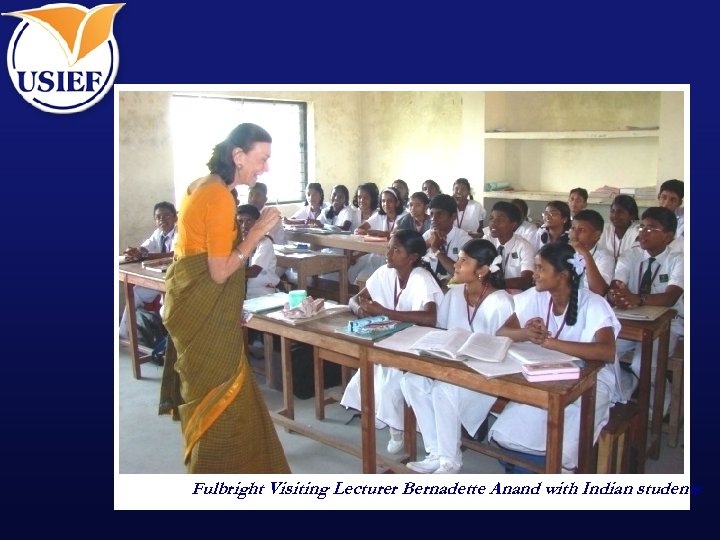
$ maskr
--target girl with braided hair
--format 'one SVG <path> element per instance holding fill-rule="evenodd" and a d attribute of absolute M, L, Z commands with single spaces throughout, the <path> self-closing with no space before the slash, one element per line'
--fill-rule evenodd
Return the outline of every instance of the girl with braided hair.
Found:
<path fill-rule="evenodd" d="M 620 329 L 620 324 L 610 306 L 604 298 L 579 285 L 585 269 L 584 259 L 569 245 L 562 243 L 551 243 L 542 247 L 535 257 L 534 288 L 514 296 L 515 311 L 496 334 L 509 337 L 515 341 L 531 341 L 543 347 L 586 360 L 600 360 L 608 363 L 598 372 L 596 398 L 594 441 L 608 420 L 611 404 L 618 399 L 616 369 L 616 339 Z M 488 437 L 504 448 L 534 455 L 545 454 L 547 411 L 525 404 L 509 403 L 491 429 Z M 563 442 L 563 469 L 573 470 L 577 467 L 580 415 L 580 399 L 566 407 Z"/>

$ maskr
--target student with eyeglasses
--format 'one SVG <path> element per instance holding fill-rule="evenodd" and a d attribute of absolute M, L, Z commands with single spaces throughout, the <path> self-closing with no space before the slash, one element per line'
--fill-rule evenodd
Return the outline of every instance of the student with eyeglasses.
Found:
<path fill-rule="evenodd" d="M 555 242 L 568 243 L 568 231 L 571 225 L 571 216 L 569 206 L 565 202 L 556 200 L 548 202 L 542 214 L 543 220 L 543 224 L 537 231 L 534 246 L 537 251 L 544 245 Z"/>
<path fill-rule="evenodd" d="M 682 252 L 674 251 L 669 247 L 674 237 L 677 225 L 676 215 L 670 210 L 662 207 L 651 207 L 643 212 L 640 224 L 633 234 L 639 235 L 639 245 L 629 250 L 619 258 L 608 297 L 611 303 L 621 309 L 625 309 L 644 305 L 663 306 L 677 310 L 677 317 L 671 322 L 669 351 L 674 351 L 679 336 L 683 336 L 684 310 L 683 306 L 684 284 L 684 261 Z M 618 339 L 618 356 L 630 351 L 634 352 L 631 368 L 634 377 L 623 371 L 622 389 L 625 398 L 629 398 L 639 383 L 641 355 L 640 343 Z M 652 370 L 652 391 L 654 394 L 655 376 L 655 367 L 657 362 L 658 340 L 653 342 Z M 670 390 L 666 388 L 664 408 L 664 415 L 669 410 Z"/>
<path fill-rule="evenodd" d="M 174 253 L 174 248 L 176 237 L 177 210 L 171 202 L 161 201 L 154 206 L 154 216 L 156 228 L 150 236 L 138 247 L 127 247 L 123 254 L 126 261 L 135 261 L 148 260 L 172 257 Z M 157 291 L 143 287 L 137 286 L 134 289 L 135 306 L 140 309 L 146 304 L 154 304 L 160 295 Z M 127 321 L 128 313 L 125 308 L 119 328 L 120 339 L 128 339 Z"/>

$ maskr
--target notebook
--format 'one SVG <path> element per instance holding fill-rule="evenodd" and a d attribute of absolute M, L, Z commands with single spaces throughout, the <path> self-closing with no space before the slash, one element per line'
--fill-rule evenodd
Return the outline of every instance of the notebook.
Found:
<path fill-rule="evenodd" d="M 546 349 L 531 342 L 514 342 L 510 347 L 508 351 L 508 356 L 515 358 L 523 364 L 556 364 L 564 362 L 571 362 L 579 359 L 561 352 Z"/>
<path fill-rule="evenodd" d="M 343 334 L 352 337 L 372 341 L 385 337 L 412 326 L 412 323 L 398 321 L 390 319 L 385 316 L 378 316 L 352 320 L 345 326 L 335 329 L 335 332 Z"/>
<path fill-rule="evenodd" d="M 243 310 L 250 313 L 260 313 L 269 311 L 283 307 L 289 300 L 289 294 L 284 292 L 277 292 L 254 298 L 245 300 L 243 306 Z"/>

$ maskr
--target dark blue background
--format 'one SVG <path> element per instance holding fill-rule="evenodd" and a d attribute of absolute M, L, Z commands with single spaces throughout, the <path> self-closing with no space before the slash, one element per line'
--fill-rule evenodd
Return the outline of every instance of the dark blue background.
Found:
<path fill-rule="evenodd" d="M 113 25 L 121 59 L 116 83 L 448 83 L 691 83 L 692 199 L 692 228 L 696 250 L 702 236 L 715 236 L 716 226 L 704 217 L 716 211 L 718 202 L 717 145 L 716 59 L 705 60 L 706 50 L 717 50 L 710 16 L 665 11 L 661 3 L 630 13 L 628 3 L 510 5 L 506 11 L 478 2 L 475 12 L 452 1 L 426 8 L 395 6 L 392 2 L 330 3 L 322 10 L 303 4 L 258 3 L 229 8 L 219 2 L 207 1 L 189 6 L 167 1 L 130 2 L 119 11 Z M 5 244 L 2 272 L 3 407 L 1 456 L 6 482 L 12 482 L 12 508 L 30 508 L 49 503 L 58 509 L 112 509 L 113 457 L 113 336 L 117 326 L 111 299 L 117 286 L 114 270 L 114 134 L 112 92 L 88 111 L 67 116 L 47 114 L 30 106 L 16 92 L 6 72 L 0 73 L 0 133 L 3 139 L 0 166 L 4 203 L 0 218 Z M 707 507 L 718 468 L 713 461 L 717 404 L 711 400 L 717 380 L 714 354 L 701 354 L 714 322 L 710 299 L 715 296 L 715 251 L 696 253 L 691 277 L 704 297 L 691 307 L 695 361 L 692 367 L 692 482 L 703 486 L 703 494 L 693 497 L 693 508 Z M 0 43 L 7 44 L 20 19 L 0 16 Z M 42 3 L 3 1 L 2 12 L 39 7 Z M 40 482 L 53 484 L 54 498 L 42 502 L 36 491 Z"/>

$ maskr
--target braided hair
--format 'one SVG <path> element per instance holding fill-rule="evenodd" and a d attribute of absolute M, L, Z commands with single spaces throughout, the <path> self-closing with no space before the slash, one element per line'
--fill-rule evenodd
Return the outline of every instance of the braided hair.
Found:
<path fill-rule="evenodd" d="M 391 238 L 395 238 L 404 248 L 410 254 L 417 254 L 417 257 L 413 264 L 414 267 L 421 267 L 428 271 L 439 285 L 441 284 L 436 274 L 432 269 L 429 262 L 423 259 L 427 252 L 427 246 L 423 237 L 420 233 L 412 229 L 395 230 Z"/>
<path fill-rule="evenodd" d="M 466 255 L 476 261 L 478 268 L 486 265 L 490 266 L 497 256 L 498 252 L 492 242 L 484 239 L 472 239 L 464 244 L 461 249 Z M 505 289 L 505 282 L 502 269 L 488 274 L 488 283 L 497 289 Z"/>
<path fill-rule="evenodd" d="M 566 326 L 573 326 L 576 324 L 578 315 L 578 294 L 582 274 L 577 274 L 573 265 L 568 260 L 574 258 L 575 252 L 573 247 L 565 243 L 554 242 L 545 245 L 541 247 L 537 254 L 543 260 L 551 264 L 558 273 L 567 270 L 570 280 L 571 292 L 565 320 Z"/>

